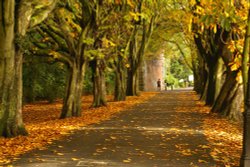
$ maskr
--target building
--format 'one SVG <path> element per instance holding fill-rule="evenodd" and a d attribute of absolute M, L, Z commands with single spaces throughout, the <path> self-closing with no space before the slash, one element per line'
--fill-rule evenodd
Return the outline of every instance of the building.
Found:
<path fill-rule="evenodd" d="M 162 82 L 161 87 L 162 90 L 164 90 L 164 80 L 166 75 L 165 72 L 165 59 L 163 54 L 160 54 L 160 55 L 158 58 L 148 59 L 144 61 L 143 66 L 141 69 L 141 73 L 143 78 L 141 79 L 140 90 L 147 91 L 157 91 L 157 81 L 159 78 Z"/>

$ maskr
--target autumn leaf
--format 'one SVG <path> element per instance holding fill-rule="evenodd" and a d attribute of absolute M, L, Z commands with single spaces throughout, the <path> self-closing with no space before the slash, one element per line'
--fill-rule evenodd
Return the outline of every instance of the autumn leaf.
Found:
<path fill-rule="evenodd" d="M 56 153 L 56 154 L 61 156 L 65 154 L 62 153 Z"/>
<path fill-rule="evenodd" d="M 198 162 L 201 163 L 209 163 L 207 161 L 199 159 Z"/>
<path fill-rule="evenodd" d="M 132 0 L 127 0 L 127 2 L 130 7 L 134 8 L 134 2 L 133 4 Z"/>
<path fill-rule="evenodd" d="M 209 142 L 209 146 L 201 146 L 199 147 L 205 148 L 209 147 L 212 150 L 210 154 L 213 158 L 213 159 L 219 163 L 225 164 L 225 166 L 239 166 L 239 160 L 241 155 L 242 143 L 242 130 L 240 125 L 238 124 L 234 124 L 230 123 L 227 119 L 223 119 L 216 115 L 212 115 L 214 116 L 208 117 L 204 120 L 203 128 L 205 132 L 206 137 Z"/>
<path fill-rule="evenodd" d="M 77 158 L 70 158 L 74 161 L 79 161 L 79 159 Z"/>
<path fill-rule="evenodd" d="M 131 161 L 131 159 L 129 158 L 122 161 L 125 163 L 130 163 Z"/>
<path fill-rule="evenodd" d="M 113 136 L 109 137 L 114 140 L 118 138 L 114 136 Z"/>
<path fill-rule="evenodd" d="M 45 101 L 37 102 L 30 104 L 25 105 L 23 109 L 23 118 L 27 129 L 30 135 L 26 136 L 20 136 L 13 138 L 0 138 L 0 150 L 5 150 L 0 152 L 0 164 L 6 164 L 19 155 L 31 150 L 36 149 L 42 150 L 46 149 L 46 145 L 53 143 L 54 140 L 58 140 L 63 136 L 67 135 L 83 126 L 88 126 L 89 124 L 98 123 L 102 121 L 107 120 L 114 116 L 115 114 L 120 112 L 146 100 L 151 97 L 158 93 L 152 92 L 146 92 L 141 94 L 141 96 L 131 97 L 133 96 L 127 97 L 126 101 L 117 102 L 113 102 L 113 96 L 108 96 L 109 105 L 105 107 L 95 108 L 90 108 L 94 96 L 82 96 L 82 111 L 84 111 L 81 117 L 68 118 L 63 120 L 59 119 L 61 111 L 62 105 L 62 100 L 57 100 L 54 104 L 49 104 Z M 65 154 L 54 151 L 54 153 L 61 156 Z M 116 139 L 116 137 L 112 136 L 109 140 Z M 62 148 L 62 146 L 58 146 L 58 148 Z M 106 150 L 104 148 L 99 151 Z"/>

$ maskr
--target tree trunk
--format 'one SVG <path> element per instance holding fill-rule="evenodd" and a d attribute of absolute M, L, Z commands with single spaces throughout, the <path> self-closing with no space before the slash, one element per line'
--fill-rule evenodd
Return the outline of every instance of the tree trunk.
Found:
<path fill-rule="evenodd" d="M 197 72 L 196 70 L 193 71 L 194 79 L 194 91 L 196 91 L 199 95 L 201 92 L 201 84 L 200 77 Z"/>
<path fill-rule="evenodd" d="M 132 96 L 139 95 L 139 71 L 140 67 L 142 64 L 144 56 L 144 53 L 147 46 L 150 38 L 152 34 L 154 26 L 155 17 L 152 17 L 150 20 L 150 24 L 148 25 L 146 24 L 146 20 L 144 19 L 142 20 L 142 24 L 143 28 L 142 35 L 140 43 L 139 49 L 137 49 L 137 45 L 138 41 L 137 42 L 138 29 L 137 25 L 134 25 L 134 29 L 132 34 L 131 39 L 129 46 L 129 55 L 130 69 L 128 69 L 127 91 L 126 93 L 128 96 Z"/>
<path fill-rule="evenodd" d="M 231 90 L 229 95 L 227 99 L 226 106 L 226 107 L 222 112 L 221 114 L 225 116 L 229 119 L 237 122 L 242 120 L 243 118 L 243 116 L 241 112 L 241 109 L 244 97 L 243 92 L 243 85 L 238 83 L 237 84 L 234 88 L 234 90 Z"/>
<path fill-rule="evenodd" d="M 22 107 L 23 89 L 23 70 L 22 72 L 23 66 L 23 54 L 21 50 L 20 49 L 16 49 L 15 60 L 15 66 L 16 72 L 15 76 L 16 88 L 15 93 L 16 91 L 17 107 L 17 114 L 16 112 L 17 125 L 18 127 L 22 127 L 22 134 L 27 134 L 26 129 L 25 131 L 23 122 L 22 113 Z"/>
<path fill-rule="evenodd" d="M 129 60 L 130 66 L 128 70 L 127 71 L 127 82 L 126 95 L 129 96 L 133 96 L 137 95 L 136 89 L 137 90 L 135 86 L 136 86 L 136 78 L 137 64 L 138 66 L 137 61 L 138 58 L 136 52 L 137 54 L 137 40 L 136 42 L 137 32 L 138 31 L 137 28 L 138 28 L 136 24 L 134 27 L 134 29 L 132 35 L 131 40 L 129 44 Z"/>
<path fill-rule="evenodd" d="M 207 66 L 205 61 L 203 61 L 203 68 L 200 72 L 200 74 L 202 77 L 202 89 L 201 98 L 199 98 L 203 101 L 206 101 L 208 88 L 208 71 Z"/>
<path fill-rule="evenodd" d="M 218 60 L 216 59 L 214 59 L 207 63 L 208 70 L 207 68 L 206 72 L 207 70 L 207 75 L 205 76 L 206 82 L 203 92 L 202 97 L 201 99 L 205 101 L 206 105 L 213 105 L 213 104 L 215 100 L 216 86 L 216 79 L 218 78 L 217 75 L 218 70 L 216 70 L 217 64 L 218 64 Z"/>
<path fill-rule="evenodd" d="M 13 137 L 19 135 L 26 135 L 27 131 L 25 130 L 24 125 L 22 119 L 22 92 L 20 88 L 22 85 L 22 81 L 20 77 L 22 66 L 22 62 L 19 61 L 23 59 L 15 55 L 14 33 L 15 13 L 15 0 L 0 0 L 0 12 L 1 10 L 0 16 L 1 20 L 0 21 L 0 136 L 9 137 Z"/>
<path fill-rule="evenodd" d="M 201 56 L 207 64 L 208 71 L 207 84 L 207 89 L 205 99 L 206 105 L 213 105 L 215 101 L 216 95 L 219 89 L 215 86 L 220 86 L 216 82 L 216 80 L 220 78 L 216 75 L 218 75 L 220 64 L 218 64 L 219 62 L 219 56 L 221 56 L 223 51 L 225 47 L 225 43 L 222 42 L 221 37 L 226 42 L 229 36 L 229 32 L 218 29 L 218 31 L 214 34 L 213 38 L 205 42 L 210 45 L 210 49 L 207 53 L 207 47 L 203 46 L 203 42 L 202 38 L 206 40 L 206 33 L 211 34 L 209 33 L 214 33 L 210 31 L 212 30 L 207 30 L 204 34 L 203 36 L 195 37 L 194 39 L 197 47 Z"/>
<path fill-rule="evenodd" d="M 88 64 L 86 62 L 82 64 L 84 65 L 79 65 L 76 63 L 74 63 L 73 67 L 70 67 L 69 74 L 70 72 L 68 82 L 66 89 L 66 94 L 64 98 L 62 112 L 60 117 L 61 119 L 74 116 L 76 117 L 81 116 L 81 99 L 83 84 L 83 80 L 86 68 L 86 64 Z"/>
<path fill-rule="evenodd" d="M 117 101 L 125 101 L 126 99 L 126 73 L 124 68 L 125 68 L 122 62 L 122 57 L 121 59 L 120 55 L 117 61 L 115 75 L 116 73 L 115 83 L 114 100 Z"/>
<path fill-rule="evenodd" d="M 215 68 L 216 72 L 214 73 L 216 74 L 215 77 L 215 90 L 214 101 L 216 100 L 220 92 L 222 86 L 225 80 L 223 76 L 224 72 L 224 63 L 222 59 L 223 58 L 219 58 L 218 62 Z"/>
<path fill-rule="evenodd" d="M 133 69 L 129 69 L 128 71 L 127 82 L 127 86 L 126 95 L 129 96 L 134 96 L 138 95 L 137 88 L 136 89 L 137 83 L 136 85 L 137 80 L 136 75 L 138 73 L 134 72 L 134 71 Z"/>
<path fill-rule="evenodd" d="M 209 86 L 211 89 L 212 85 L 210 80 L 212 72 L 209 68 L 209 61 L 211 62 L 210 58 L 212 58 L 212 56 L 205 51 L 207 50 L 203 47 L 202 40 L 202 36 L 197 37 L 195 36 L 194 35 L 194 40 L 197 47 L 199 53 L 198 53 L 200 57 L 201 58 L 199 62 L 200 62 L 199 65 L 202 65 L 200 70 L 200 74 L 202 82 L 201 97 L 200 99 L 206 102 L 207 105 L 208 103 L 208 102 Z M 209 56 L 209 60 L 208 58 Z"/>
<path fill-rule="evenodd" d="M 215 84 L 215 79 L 217 74 L 216 73 L 215 67 L 217 64 L 217 62 L 215 62 L 208 65 L 209 68 L 208 73 L 208 84 L 207 89 L 206 102 L 205 100 L 206 104 L 207 105 L 213 105 L 215 96 L 216 85 Z"/>
<path fill-rule="evenodd" d="M 93 92 L 94 98 L 92 106 L 94 107 L 98 107 L 105 106 L 107 105 L 106 94 L 106 89 L 105 76 L 104 65 L 102 61 L 97 59 L 98 60 L 94 60 L 92 65 L 93 73 Z"/>
<path fill-rule="evenodd" d="M 243 51 L 242 66 L 243 85 L 244 95 L 245 100 L 246 98 L 247 87 L 248 75 L 248 68 L 249 64 L 248 66 L 249 60 L 249 53 L 250 37 L 250 7 L 248 10 L 248 19 L 246 29 L 244 45 Z"/>
<path fill-rule="evenodd" d="M 198 64 L 192 63 L 193 68 L 194 82 L 194 91 L 196 91 L 199 95 L 201 92 L 201 76 L 199 75 L 199 71 L 200 69 Z"/>
<path fill-rule="evenodd" d="M 218 96 L 213 106 L 211 111 L 214 112 L 219 112 L 219 113 L 228 117 L 231 119 L 236 120 L 240 120 L 242 116 L 241 115 L 241 105 L 243 101 L 243 95 L 242 84 L 237 81 L 237 77 L 240 70 L 241 69 L 233 70 L 233 72 L 230 65 L 234 60 L 235 55 L 229 50 L 226 44 L 224 44 L 220 51 L 221 51 L 221 56 L 223 60 L 224 64 L 226 64 L 227 68 L 226 69 L 226 77 L 224 83 Z M 224 35 L 224 41 L 226 41 L 230 40 L 229 37 L 229 32 L 225 32 Z"/>
<path fill-rule="evenodd" d="M 232 91 L 234 88 L 236 84 L 237 83 L 235 79 L 237 74 L 237 71 L 229 71 L 227 74 L 226 78 L 226 82 L 223 85 L 217 99 L 216 100 L 216 101 L 213 106 L 211 112 L 218 112 L 218 113 L 222 112 L 223 107 L 225 107 L 224 104 L 224 103 L 229 95 L 230 91 Z"/>
<path fill-rule="evenodd" d="M 199 55 L 198 60 L 199 63 L 195 63 L 194 60 L 192 64 L 193 66 L 194 83 L 194 92 L 195 90 L 198 94 L 202 94 L 205 83 L 204 78 L 205 74 L 203 73 L 205 73 L 204 68 L 204 62 L 203 60 Z"/>

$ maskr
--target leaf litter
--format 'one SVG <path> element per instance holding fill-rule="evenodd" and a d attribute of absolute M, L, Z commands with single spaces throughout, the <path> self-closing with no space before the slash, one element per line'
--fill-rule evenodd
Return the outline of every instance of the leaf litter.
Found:
<path fill-rule="evenodd" d="M 59 100 L 52 104 L 48 104 L 47 102 L 37 102 L 32 104 L 28 104 L 24 106 L 23 111 L 23 118 L 25 126 L 28 131 L 29 135 L 27 136 L 18 136 L 14 138 L 0 138 L 0 165 L 6 164 L 17 159 L 18 156 L 34 149 L 46 149 L 47 145 L 52 143 L 54 140 L 58 140 L 65 136 L 82 127 L 92 124 L 100 123 L 102 121 L 107 120 L 111 118 L 116 114 L 135 105 L 143 102 L 147 100 L 157 94 L 156 92 L 144 92 L 139 96 L 128 96 L 125 101 L 116 102 L 112 101 L 112 96 L 108 96 L 108 105 L 104 107 L 94 108 L 90 108 L 93 97 L 91 96 L 82 96 L 82 117 L 76 117 L 63 119 L 59 119 L 61 111 L 62 105 L 62 100 Z"/>
<path fill-rule="evenodd" d="M 239 166 L 240 159 L 242 151 L 242 143 L 243 131 L 242 129 L 243 127 L 241 122 L 233 122 L 217 114 L 208 112 L 212 109 L 204 105 L 204 103 L 199 102 L 198 105 L 202 106 L 202 111 L 210 114 L 204 119 L 203 124 L 204 134 L 209 142 L 209 146 L 202 146 L 205 147 L 210 147 L 211 151 L 210 155 L 212 156 L 215 161 L 219 164 L 223 164 L 225 166 L 230 167 Z"/>
<path fill-rule="evenodd" d="M 12 160 L 18 159 L 19 155 L 34 149 L 46 149 L 46 145 L 51 144 L 54 140 L 58 140 L 74 131 L 84 126 L 110 119 L 111 117 L 125 109 L 142 102 L 155 95 L 157 93 L 142 93 L 142 96 L 138 97 L 128 97 L 127 101 L 119 102 L 112 102 L 111 97 L 109 97 L 109 105 L 106 107 L 94 108 L 90 108 L 92 100 L 92 96 L 83 96 L 82 101 L 83 105 L 82 110 L 83 112 L 81 117 L 75 118 L 69 118 L 62 120 L 58 119 L 61 111 L 62 103 L 60 100 L 53 104 L 48 104 L 45 102 L 41 102 L 30 104 L 25 106 L 23 112 L 24 121 L 29 132 L 29 136 L 19 136 L 15 138 L 0 138 L 0 164 L 4 164 L 8 163 Z M 203 155 L 206 156 L 211 156 L 218 164 L 229 167 L 235 166 L 239 166 L 239 162 L 242 149 L 242 125 L 239 123 L 233 123 L 215 114 L 209 113 L 210 108 L 205 106 L 203 102 L 197 101 L 195 107 L 189 108 L 191 107 L 186 108 L 185 105 L 179 107 L 175 109 L 178 112 L 198 112 L 206 115 L 204 118 L 202 127 L 204 135 L 209 143 L 205 145 L 199 145 L 198 148 L 203 149 L 210 149 L 210 155 Z M 180 144 L 176 145 L 177 153 L 179 153 L 183 156 L 190 156 L 196 154 L 196 150 L 190 150 L 186 144 Z M 191 95 L 181 95 L 183 100 L 184 101 L 191 98 L 198 99 L 196 94 L 194 93 Z M 180 119 L 179 123 L 180 123 L 179 127 L 188 128 L 184 121 Z M 173 131 L 177 134 L 180 133 L 178 128 L 173 128 L 169 131 Z M 198 163 L 203 164 L 208 162 L 199 158 Z M 123 162 L 127 163 L 131 162 L 131 159 L 124 159 Z M 116 140 L 116 137 L 111 136 L 109 140 Z M 142 150 L 140 150 L 141 155 L 146 153 Z M 195 166 L 195 163 L 191 163 L 190 166 Z M 165 138 L 165 133 L 161 137 Z M 189 133 L 193 133 L 194 129 Z M 104 151 L 105 149 L 99 150 Z"/>
<path fill-rule="evenodd" d="M 200 101 L 196 93 L 187 95 L 181 94 L 179 98 L 185 102 L 192 98 L 192 99 L 196 99 L 195 107 L 190 108 L 186 108 L 185 105 L 176 108 L 177 112 L 187 113 L 191 112 L 196 113 L 194 112 L 200 113 L 205 115 L 202 126 L 203 133 L 209 143 L 206 145 L 199 145 L 198 147 L 202 149 L 210 149 L 210 155 L 219 166 L 223 166 L 230 167 L 239 166 L 240 159 L 242 151 L 242 122 L 233 122 L 215 113 L 210 113 L 211 108 L 207 106 L 206 107 L 204 102 Z M 187 156 L 190 152 L 185 149 L 181 149 L 179 152 Z M 206 161 L 199 159 L 198 163 L 206 163 Z M 185 121 L 179 123 L 185 123 Z M 196 120 L 191 120 L 194 121 Z"/>

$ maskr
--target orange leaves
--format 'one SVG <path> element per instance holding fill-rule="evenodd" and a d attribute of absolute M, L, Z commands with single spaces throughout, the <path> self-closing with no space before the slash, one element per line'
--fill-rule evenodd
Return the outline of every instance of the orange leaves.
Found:
<path fill-rule="evenodd" d="M 29 136 L 19 136 L 15 138 L 0 138 L 0 165 L 3 164 L 9 163 L 11 159 L 14 160 L 17 156 L 33 149 L 44 149 L 46 145 L 51 144 L 55 140 L 60 139 L 62 136 L 70 134 L 74 130 L 79 129 L 80 127 L 106 120 L 111 118 L 115 114 L 136 104 L 142 102 L 155 95 L 157 93 L 142 93 L 142 96 L 138 97 L 127 97 L 127 101 L 117 102 L 110 102 L 108 106 L 106 107 L 94 108 L 90 108 L 92 100 L 92 96 L 86 96 L 82 97 L 82 103 L 83 105 L 82 110 L 83 112 L 81 117 L 73 118 L 69 118 L 62 120 L 59 119 L 60 114 L 62 106 L 62 101 L 60 100 L 52 104 L 48 104 L 47 102 L 40 102 L 32 104 L 26 105 L 23 110 L 23 116 L 26 127 L 29 133 Z M 63 156 L 64 153 L 56 152 L 57 155 Z M 117 137 L 111 136 L 112 141 Z M 109 96 L 109 102 L 113 97 Z M 73 162 L 78 159 L 72 158 Z"/>
<path fill-rule="evenodd" d="M 227 119 L 222 119 L 217 116 L 213 115 L 215 116 L 207 117 L 208 118 L 204 120 L 204 123 L 203 128 L 204 128 L 207 139 L 210 143 L 210 147 L 212 148 L 212 152 L 210 154 L 214 159 L 216 161 L 220 163 L 222 163 L 226 166 L 239 166 L 239 161 L 241 153 L 242 143 L 241 144 L 242 138 L 242 137 L 240 125 L 233 124 L 226 120 Z"/>
<path fill-rule="evenodd" d="M 120 0 L 115 0 L 116 5 L 117 4 L 121 4 L 123 2 Z"/>
<path fill-rule="evenodd" d="M 191 155 L 196 154 L 196 152 L 191 150 L 192 149 L 188 149 L 188 144 L 179 144 L 174 146 L 178 149 L 180 150 L 176 151 L 177 152 L 184 156 L 193 156 Z"/>
<path fill-rule="evenodd" d="M 210 114 L 205 117 L 203 123 L 202 128 L 207 139 L 209 143 L 202 145 L 198 145 L 198 149 L 211 149 L 210 155 L 218 164 L 222 164 L 225 166 L 239 166 L 239 162 L 241 154 L 242 144 L 242 130 L 240 124 L 234 124 L 226 119 L 220 117 L 215 114 Z M 187 112 L 193 112 L 208 114 L 211 108 L 204 106 L 205 104 L 198 100 L 193 108 L 189 107 L 188 110 L 184 107 L 180 107 L 176 108 L 177 112 L 183 113 Z M 189 156 L 195 154 L 195 150 L 190 150 L 187 146 L 189 145 L 181 144 L 177 144 L 174 146 L 178 149 L 178 153 L 183 156 Z M 195 95 L 190 94 L 189 96 L 183 95 L 180 96 L 184 101 L 191 98 L 189 97 Z M 199 158 L 198 162 L 202 164 L 203 163 L 207 163 L 207 161 Z"/>

